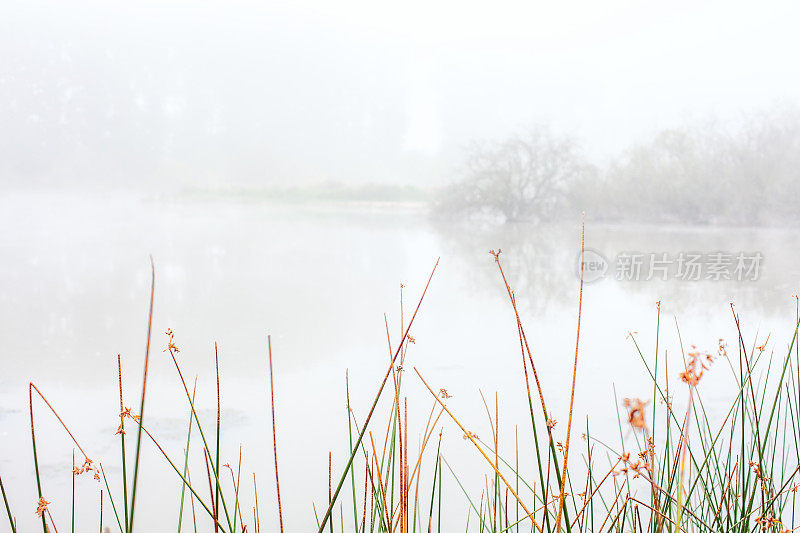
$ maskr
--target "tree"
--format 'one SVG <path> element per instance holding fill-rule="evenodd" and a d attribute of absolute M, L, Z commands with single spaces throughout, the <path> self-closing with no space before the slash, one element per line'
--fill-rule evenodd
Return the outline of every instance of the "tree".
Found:
<path fill-rule="evenodd" d="M 800 109 L 789 107 L 747 116 L 735 122 L 698 124 L 659 132 L 651 140 L 635 145 L 613 160 L 606 171 L 601 189 L 595 196 L 597 205 L 606 210 L 606 217 L 655 223 L 757 225 L 800 221 L 796 200 L 800 194 Z"/>
<path fill-rule="evenodd" d="M 538 127 L 523 135 L 515 136 L 503 142 L 489 145 L 476 143 L 469 150 L 463 173 L 464 178 L 446 188 L 437 206 L 440 214 L 455 216 L 499 216 L 508 221 L 535 219 L 540 220 L 552 218 L 565 206 L 571 187 L 594 173 L 594 168 L 581 157 L 577 146 L 571 139 L 554 137 L 547 128 Z"/>

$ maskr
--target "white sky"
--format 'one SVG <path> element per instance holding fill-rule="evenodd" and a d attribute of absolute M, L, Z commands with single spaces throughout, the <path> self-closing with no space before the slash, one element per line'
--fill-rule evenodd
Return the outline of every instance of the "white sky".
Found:
<path fill-rule="evenodd" d="M 192 141 L 204 157 L 240 158 L 243 168 L 224 171 L 248 174 L 254 166 L 273 180 L 347 179 L 423 183 L 441 182 L 459 159 L 463 145 L 473 139 L 500 138 L 539 122 L 582 139 L 589 155 L 599 161 L 660 129 L 715 117 L 725 118 L 783 103 L 795 103 L 800 92 L 798 4 L 790 2 L 633 2 L 615 0 L 575 2 L 380 2 L 342 1 L 240 2 L 33 3 L 20 1 L 0 6 L 0 57 L 17 57 L 10 76 L 13 80 L 20 64 L 31 66 L 48 85 L 65 76 L 52 65 L 66 60 L 70 80 L 59 95 L 78 93 L 81 84 L 112 92 L 136 86 L 141 96 L 120 95 L 120 104 L 162 109 L 171 146 L 201 133 L 210 138 Z M 25 85 L 6 84 L 4 99 Z M 190 160 L 196 155 L 185 149 L 175 157 Z"/>

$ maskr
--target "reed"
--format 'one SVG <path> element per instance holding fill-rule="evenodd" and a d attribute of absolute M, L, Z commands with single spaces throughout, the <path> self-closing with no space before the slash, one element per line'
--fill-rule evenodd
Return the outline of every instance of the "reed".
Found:
<path fill-rule="evenodd" d="M 682 368 L 678 373 L 667 365 L 660 301 L 654 309 L 655 345 L 643 347 L 637 333 L 629 333 L 632 354 L 646 371 L 649 398 L 618 398 L 616 437 L 592 432 L 588 418 L 582 431 L 574 413 L 581 345 L 580 322 L 584 295 L 581 283 L 578 294 L 578 318 L 571 381 L 558 398 L 546 398 L 534 349 L 523 324 L 516 295 L 498 250 L 492 254 L 516 330 L 526 402 L 524 421 L 512 421 L 503 412 L 498 393 L 493 404 L 480 392 L 492 437 L 482 441 L 474 431 L 475 413 L 457 412 L 447 390 L 423 377 L 421 366 L 410 364 L 416 339 L 410 333 L 438 265 L 438 260 L 407 323 L 401 298 L 399 337 L 385 316 L 388 367 L 373 398 L 361 415 L 352 398 L 350 370 L 344 375 L 347 451 L 335 461 L 329 452 L 327 487 L 308 487 L 307 494 L 318 532 L 410 533 L 459 530 L 492 533 L 535 531 L 543 533 L 626 532 L 642 533 L 792 531 L 798 519 L 796 501 L 800 485 L 800 349 L 796 340 L 800 323 L 800 299 L 796 304 L 793 336 L 782 349 L 768 336 L 750 335 L 737 309 L 730 309 L 737 336 L 734 349 L 721 339 L 710 352 L 685 344 L 675 323 Z M 34 403 L 43 404 L 84 460 L 73 459 L 71 530 L 76 531 L 75 505 L 88 492 L 75 484 L 89 471 L 98 482 L 101 532 L 105 499 L 111 504 L 113 526 L 121 533 L 132 533 L 140 459 L 149 441 L 181 482 L 180 498 L 176 500 L 179 533 L 190 501 L 194 531 L 199 531 L 194 505 L 211 520 L 215 533 L 261 532 L 258 486 L 253 472 L 253 503 L 241 488 L 243 453 L 225 463 L 221 357 L 215 343 L 216 417 L 212 430 L 204 425 L 197 413 L 197 379 L 190 391 L 180 364 L 174 333 L 167 329 L 166 353 L 174 364 L 188 407 L 184 454 L 175 461 L 143 421 L 153 313 L 155 270 L 153 266 L 145 363 L 139 414 L 124 406 L 121 355 L 118 359 L 121 479 L 108 479 L 101 463 L 94 464 L 57 410 L 33 382 L 28 385 L 33 469 L 38 491 L 37 514 L 44 532 L 57 531 L 41 475 Z M 277 513 L 268 530 L 293 530 L 292 517 L 284 514 L 278 464 L 276 383 L 271 338 L 267 336 L 269 395 Z M 483 466 L 483 481 L 473 486 L 448 461 L 445 434 L 462 436 Z M 730 371 L 732 399 L 724 411 L 709 412 L 703 398 L 703 381 L 707 373 Z M 547 406 L 556 401 L 569 406 L 563 433 Z M 136 445 L 130 470 L 125 435 L 132 422 L 136 427 Z M 0 487 L 11 533 L 18 531 L 1 477 Z M 189 445 L 199 436 L 203 461 L 194 465 Z M 424 389 L 422 397 L 408 390 L 408 378 L 418 382 Z M 192 467 L 205 469 L 205 479 L 192 483 Z M 463 500 L 446 496 L 445 488 L 463 494 Z M 582 452 L 584 464 L 577 468 L 574 456 Z M 678 406 L 676 392 L 687 401 Z M 576 438 L 581 430 L 585 448 Z"/>
<path fill-rule="evenodd" d="M 0 475 L 0 493 L 2 496 L 5 508 L 7 515 L 10 528 L 12 533 L 16 533 L 16 528 L 15 521 L 13 517 L 11 512 L 9 503 L 6 494 L 4 486 L 2 482 L 2 478 Z"/>
<path fill-rule="evenodd" d="M 272 429 L 275 475 L 276 483 L 277 501 L 279 521 L 280 532 L 283 533 L 283 517 L 280 493 L 280 485 L 278 467 L 277 442 L 277 435 L 275 411 L 275 403 L 274 386 L 272 353 L 271 340 L 271 336 L 267 335 L 268 345 L 269 368 L 270 380 L 270 400 L 272 420 Z M 256 500 L 256 509 L 257 507 L 257 498 Z M 254 486 L 255 484 L 255 476 L 254 478 Z"/>
<path fill-rule="evenodd" d="M 147 387 L 147 379 L 148 375 L 152 326 L 153 309 L 155 289 L 155 266 L 152 256 L 150 257 L 151 271 L 151 287 L 145 353 L 142 387 L 140 403 L 140 408 L 138 416 L 140 421 L 144 415 L 144 411 Z M 138 477 L 141 451 L 142 426 L 140 422 L 137 434 L 133 468 L 133 478 L 130 499 L 130 504 L 127 521 L 128 522 L 126 533 L 132 533 L 133 529 Z"/>
<path fill-rule="evenodd" d="M 184 459 L 183 475 L 188 478 L 189 472 L 189 450 L 190 448 L 193 420 L 190 413 L 189 417 L 186 444 Z M 180 533 L 182 526 L 183 514 L 186 490 L 186 484 L 181 484 L 181 493 L 178 517 L 178 524 L 177 531 Z M 195 378 L 192 395 L 192 401 L 194 401 L 196 396 L 197 378 Z M 191 499 L 194 496 L 190 496 Z"/>

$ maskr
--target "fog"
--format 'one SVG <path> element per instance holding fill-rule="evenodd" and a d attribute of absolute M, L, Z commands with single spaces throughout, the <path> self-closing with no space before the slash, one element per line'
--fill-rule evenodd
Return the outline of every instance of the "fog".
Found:
<path fill-rule="evenodd" d="M 563 440 L 572 407 L 565 394 L 576 367 L 575 420 L 591 420 L 599 442 L 633 448 L 639 434 L 617 430 L 620 399 L 655 393 L 639 349 L 664 359 L 667 388 L 686 401 L 684 345 L 715 353 L 721 343 L 741 345 L 730 310 L 740 313 L 745 345 L 776 354 L 791 340 L 797 316 L 800 176 L 800 4 L 793 2 L 494 2 L 218 1 L 54 2 L 3 0 L 0 11 L 0 474 L 20 532 L 38 531 L 28 383 L 34 381 L 74 432 L 74 442 L 35 399 L 39 460 L 54 524 L 69 531 L 72 446 L 78 442 L 109 472 L 109 487 L 78 476 L 77 530 L 97 520 L 97 489 L 111 488 L 120 503 L 122 466 L 115 429 L 119 423 L 118 371 L 125 381 L 124 404 L 137 412 L 145 346 L 150 350 L 146 423 L 166 454 L 182 463 L 188 407 L 167 351 L 174 339 L 187 380 L 198 376 L 197 405 L 209 436 L 217 407 L 216 354 L 222 370 L 222 459 L 232 465 L 244 445 L 242 511 L 250 530 L 251 473 L 257 472 L 265 531 L 277 531 L 266 336 L 271 334 L 284 517 L 288 531 L 316 531 L 315 513 L 327 505 L 329 456 L 335 481 L 348 459 L 348 417 L 363 421 L 386 369 L 386 343 L 407 349 L 403 372 L 410 410 L 406 427 L 414 454 L 431 399 L 411 369 L 453 394 L 449 403 L 471 429 L 489 436 L 482 397 L 499 390 L 502 449 L 517 446 L 531 452 L 530 411 L 521 370 L 519 332 L 509 295 L 525 327 L 556 426 L 553 435 Z M 177 518 L 182 481 L 146 440 L 136 530 L 161 532 Z M 442 448 L 475 501 L 492 475 L 451 420 L 441 418 Z M 711 419 L 725 413 L 736 384 L 726 365 L 716 364 L 703 382 L 703 404 Z M 466 495 L 445 472 L 443 532 L 465 531 Z M 401 335 L 434 264 L 439 264 L 408 340 Z M 202 447 L 193 434 L 190 475 L 205 482 Z M 383 397 L 374 423 L 377 444 L 392 398 Z M 152 256 L 155 275 L 151 344 L 147 339 Z M 198 531 L 212 531 L 212 523 L 197 507 Z M 347 500 L 334 517 L 351 528 Z M 580 364 L 573 367 L 580 307 Z M 521 465 L 534 469 L 532 454 L 521 452 Z M 489 250 L 501 250 L 502 277 Z M 433 469 L 426 454 L 423 469 L 427 485 Z M 117 527 L 106 500 L 105 524 Z"/>
<path fill-rule="evenodd" d="M 432 189 L 454 179 L 469 141 L 501 139 L 535 124 L 547 123 L 556 131 L 579 139 L 591 161 L 601 165 L 634 143 L 648 139 L 661 130 L 709 120 L 737 122 L 744 113 L 793 102 L 800 93 L 800 74 L 794 57 L 800 41 L 793 25 L 799 9 L 795 3 L 682 2 L 663 6 L 633 2 L 404 3 L 392 8 L 368 2 L 232 2 L 140 2 L 120 5 L 97 2 L 36 2 L 9 0 L 0 5 L 0 124 L 0 178 L 5 187 L 112 188 L 159 190 L 198 187 L 311 184 L 327 181 L 408 184 Z"/>

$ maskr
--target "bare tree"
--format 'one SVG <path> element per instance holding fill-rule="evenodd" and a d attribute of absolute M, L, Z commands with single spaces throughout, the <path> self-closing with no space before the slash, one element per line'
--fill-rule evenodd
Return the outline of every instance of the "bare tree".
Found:
<path fill-rule="evenodd" d="M 635 145 L 613 160 L 606 171 L 601 186 L 594 195 L 595 203 L 604 209 L 607 218 L 655 223 L 757 225 L 800 222 L 796 199 L 800 196 L 800 110 L 793 107 L 780 107 L 768 111 L 744 116 L 742 120 L 732 123 L 709 122 L 659 132 L 651 140 Z"/>
<path fill-rule="evenodd" d="M 547 128 L 538 127 L 523 135 L 516 136 L 503 142 L 489 145 L 476 143 L 470 148 L 464 171 L 464 178 L 445 190 L 437 207 L 442 214 L 461 216 L 484 215 L 501 216 L 508 221 L 528 219 L 546 219 L 554 216 L 564 204 L 572 185 L 594 173 L 594 169 L 580 156 L 577 145 L 571 139 L 554 137 Z"/>

